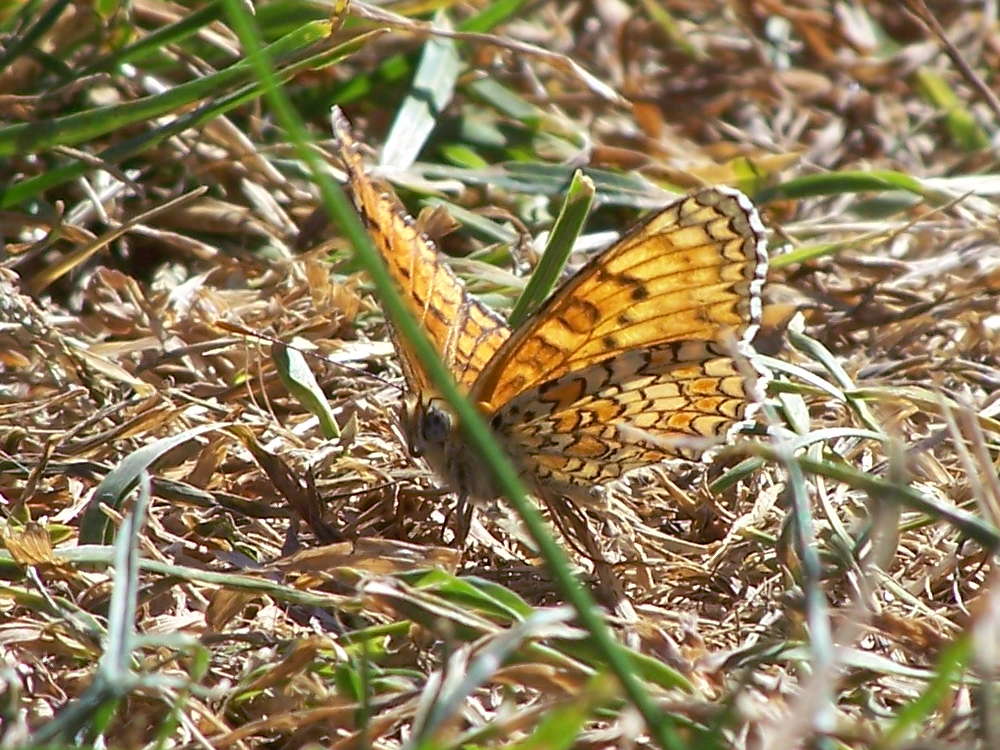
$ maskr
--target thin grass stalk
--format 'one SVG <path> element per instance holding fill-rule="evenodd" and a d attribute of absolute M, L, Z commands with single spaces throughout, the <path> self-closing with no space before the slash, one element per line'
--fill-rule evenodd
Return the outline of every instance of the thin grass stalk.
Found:
<path fill-rule="evenodd" d="M 810 678 L 820 694 L 818 700 L 822 702 L 808 718 L 812 731 L 829 732 L 834 728 L 835 717 L 832 679 L 837 668 L 827 599 L 822 587 L 822 567 L 817 547 L 806 479 L 796 457 L 789 450 L 784 438 L 779 436 L 776 452 L 788 475 L 788 485 L 791 497 L 793 535 L 797 554 L 802 564 L 802 585 L 813 672 Z"/>
<path fill-rule="evenodd" d="M 957 507 L 942 506 L 915 489 L 896 485 L 886 480 L 855 469 L 845 464 L 827 460 L 819 461 L 801 455 L 795 460 L 805 473 L 816 474 L 838 480 L 851 487 L 864 490 L 876 498 L 890 501 L 925 514 L 937 520 L 947 522 L 991 552 L 1000 551 L 1000 531 L 983 520 Z M 753 445 L 748 449 L 767 460 L 780 461 L 780 456 L 774 448 L 762 445 Z"/>

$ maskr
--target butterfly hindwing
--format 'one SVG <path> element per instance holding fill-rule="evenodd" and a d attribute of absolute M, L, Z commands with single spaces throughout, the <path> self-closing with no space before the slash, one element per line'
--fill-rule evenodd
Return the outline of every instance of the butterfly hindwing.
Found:
<path fill-rule="evenodd" d="M 627 472 L 671 457 L 698 458 L 710 447 L 722 441 L 750 415 L 750 405 L 757 401 L 754 379 L 745 377 L 746 362 L 737 361 L 722 345 L 699 341 L 678 341 L 643 350 L 634 350 L 560 377 L 516 396 L 495 414 L 492 426 L 521 465 L 528 465 L 541 484 L 566 490 L 614 481 Z"/>

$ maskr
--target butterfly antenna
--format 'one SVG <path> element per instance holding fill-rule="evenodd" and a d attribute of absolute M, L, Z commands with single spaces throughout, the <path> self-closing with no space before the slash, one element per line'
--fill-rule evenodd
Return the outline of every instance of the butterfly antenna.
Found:
<path fill-rule="evenodd" d="M 279 339 L 226 321 L 215 321 L 212 325 L 222 330 L 239 335 L 265 341 L 277 346 L 285 346 L 298 352 L 305 356 L 320 360 L 348 372 L 369 377 L 392 389 L 403 392 L 403 388 L 387 379 L 371 372 L 363 368 L 350 365 L 335 360 L 322 354 L 290 345 Z"/>
<path fill-rule="evenodd" d="M 334 493 L 324 496 L 324 500 L 331 500 L 348 499 L 360 495 L 366 495 L 377 491 L 391 488 L 403 484 L 399 479 L 388 482 L 358 489 Z"/>

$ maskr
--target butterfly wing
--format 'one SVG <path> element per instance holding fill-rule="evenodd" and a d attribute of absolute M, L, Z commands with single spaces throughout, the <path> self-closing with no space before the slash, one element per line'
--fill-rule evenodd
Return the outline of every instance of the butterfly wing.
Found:
<path fill-rule="evenodd" d="M 696 459 L 748 419 L 760 397 L 752 378 L 746 378 L 745 363 L 736 360 L 724 345 L 703 341 L 676 341 L 646 349 L 637 349 L 563 375 L 540 386 L 524 391 L 499 410 L 492 421 L 494 430 L 528 476 L 534 477 L 539 488 L 573 495 L 588 491 L 592 486 L 617 479 L 629 471 L 672 457 Z"/>
<path fill-rule="evenodd" d="M 467 293 L 463 284 L 443 260 L 435 244 L 419 231 L 392 191 L 378 185 L 365 173 L 363 160 L 357 145 L 351 136 L 349 123 L 336 108 L 333 115 L 333 130 L 339 154 L 348 176 L 347 186 L 359 213 L 362 217 L 376 246 L 412 312 L 459 384 L 467 390 L 510 334 L 510 329 L 501 317 Z M 394 329 L 392 335 L 410 392 L 421 396 L 431 390 L 427 375 L 410 347 Z"/>
<path fill-rule="evenodd" d="M 761 314 L 760 289 L 768 266 L 763 227 L 751 202 L 739 192 L 721 188 L 704 190 L 671 204 L 592 260 L 504 344 L 473 387 L 473 397 L 490 407 L 493 429 L 541 492 L 586 497 L 594 486 L 617 479 L 627 472 L 672 457 L 696 458 L 744 423 L 761 395 L 750 362 L 750 344 Z"/>
<path fill-rule="evenodd" d="M 472 397 L 494 414 L 520 394 L 575 372 L 637 350 L 649 350 L 671 342 L 690 341 L 717 342 L 751 340 L 760 316 L 760 288 L 768 266 L 763 227 L 751 202 L 740 192 L 727 188 L 710 188 L 678 200 L 630 231 L 618 242 L 591 260 L 502 345 L 473 386 Z"/>

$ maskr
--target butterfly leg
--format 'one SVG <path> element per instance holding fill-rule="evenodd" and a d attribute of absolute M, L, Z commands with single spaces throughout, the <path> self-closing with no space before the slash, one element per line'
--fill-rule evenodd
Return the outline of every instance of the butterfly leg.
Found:
<path fill-rule="evenodd" d="M 605 558 L 583 511 L 569 498 L 559 493 L 546 492 L 541 494 L 552 515 L 553 520 L 565 538 L 578 553 L 592 562 L 596 586 L 594 592 L 600 602 L 606 606 L 626 623 L 636 622 L 639 618 L 624 588 L 622 580 L 612 563 Z"/>
<path fill-rule="evenodd" d="M 460 547 L 464 546 L 471 527 L 473 514 L 475 511 L 475 504 L 469 501 L 469 497 L 467 493 L 461 493 L 458 498 L 456 508 L 457 524 L 455 530 L 455 544 Z"/>

